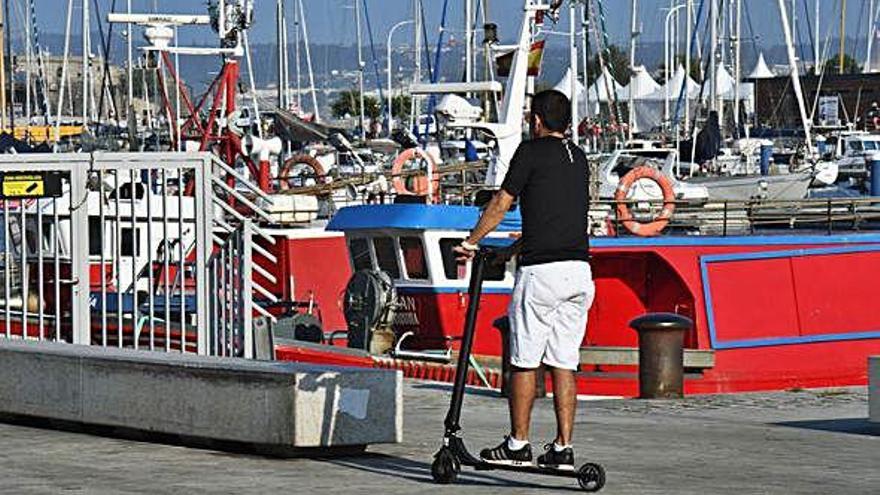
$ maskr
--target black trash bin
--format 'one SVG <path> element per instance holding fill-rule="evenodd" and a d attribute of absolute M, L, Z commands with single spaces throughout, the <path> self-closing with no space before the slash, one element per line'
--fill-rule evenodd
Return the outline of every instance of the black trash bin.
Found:
<path fill-rule="evenodd" d="M 673 313 L 649 313 L 633 320 L 628 324 L 639 333 L 639 397 L 645 399 L 672 398 L 682 398 L 684 372 L 683 355 L 684 333 L 693 328 L 693 321 L 689 318 Z"/>

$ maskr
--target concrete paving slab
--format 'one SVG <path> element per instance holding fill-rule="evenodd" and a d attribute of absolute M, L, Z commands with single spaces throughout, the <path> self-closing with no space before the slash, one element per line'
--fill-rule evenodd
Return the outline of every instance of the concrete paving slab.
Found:
<path fill-rule="evenodd" d="M 680 401 L 599 400 L 579 403 L 575 444 L 580 461 L 600 461 L 608 471 L 608 484 L 601 494 L 618 495 L 673 494 L 677 495 L 828 494 L 872 494 L 880 484 L 880 428 L 866 420 L 867 392 L 864 388 L 691 398 Z M 240 453 L 196 449 L 6 424 L 0 424 L 0 492 L 21 494 L 76 493 L 117 494 L 196 493 L 263 494 L 267 493 L 426 494 L 519 494 L 578 493 L 573 480 L 536 477 L 508 473 L 466 471 L 456 486 L 436 486 L 430 479 L 430 461 L 438 446 L 450 387 L 431 383 L 407 382 L 404 386 L 406 432 L 402 444 L 371 446 L 364 456 L 275 459 Z M 493 393 L 468 393 L 462 418 L 468 445 L 474 450 L 498 442 L 507 428 L 506 403 Z M 555 429 L 551 400 L 537 401 L 532 433 L 535 447 L 540 450 L 542 441 L 551 438 Z"/>

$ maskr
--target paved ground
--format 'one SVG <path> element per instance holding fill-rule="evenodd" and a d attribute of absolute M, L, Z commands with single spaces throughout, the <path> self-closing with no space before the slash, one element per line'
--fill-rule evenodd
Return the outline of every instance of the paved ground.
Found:
<path fill-rule="evenodd" d="M 691 398 L 678 402 L 649 402 L 630 400 L 609 400 L 581 402 L 575 442 L 582 462 L 588 458 L 605 465 L 609 476 L 605 494 L 880 494 L 880 427 L 868 423 L 865 389 L 816 392 L 811 391 Z M 574 480 L 515 475 L 496 472 L 465 473 L 456 487 L 433 485 L 429 473 L 431 457 L 438 444 L 448 391 L 446 386 L 409 382 L 405 388 L 406 438 L 402 445 L 372 447 L 365 456 L 319 459 L 278 459 L 97 436 L 17 425 L 0 424 L 0 493 L 152 493 L 363 493 L 372 495 L 422 493 L 502 494 L 572 492 L 577 486 Z M 468 394 L 463 421 L 472 450 L 497 441 L 506 429 L 506 404 L 492 394 Z M 551 438 L 554 427 L 551 402 L 542 400 L 537 407 L 534 427 L 535 439 Z"/>

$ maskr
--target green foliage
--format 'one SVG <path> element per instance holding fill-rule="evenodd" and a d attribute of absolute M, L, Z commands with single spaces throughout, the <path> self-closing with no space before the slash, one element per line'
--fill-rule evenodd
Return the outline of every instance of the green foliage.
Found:
<path fill-rule="evenodd" d="M 862 67 L 853 57 L 844 53 L 843 74 L 858 74 L 862 72 Z M 824 70 L 826 74 L 839 74 L 839 53 L 827 59 L 824 65 Z"/>
<path fill-rule="evenodd" d="M 622 85 L 628 84 L 631 76 L 629 57 L 625 50 L 616 45 L 611 45 L 607 54 L 603 54 L 604 62 L 608 69 L 617 81 Z M 599 76 L 602 72 L 600 66 L 598 55 L 594 55 L 588 62 L 588 84 L 592 84 Z"/>
<path fill-rule="evenodd" d="M 360 92 L 356 89 L 351 89 L 340 92 L 336 99 L 331 104 L 331 111 L 334 117 L 338 118 L 351 117 L 357 117 L 360 113 Z M 371 95 L 364 95 L 364 112 L 366 117 L 372 119 L 378 118 L 382 114 L 381 106 L 377 98 Z"/>
<path fill-rule="evenodd" d="M 411 106 L 412 100 L 410 96 L 406 94 L 398 94 L 392 98 L 392 103 L 393 115 L 395 119 L 405 120 L 409 118 L 411 113 Z"/>

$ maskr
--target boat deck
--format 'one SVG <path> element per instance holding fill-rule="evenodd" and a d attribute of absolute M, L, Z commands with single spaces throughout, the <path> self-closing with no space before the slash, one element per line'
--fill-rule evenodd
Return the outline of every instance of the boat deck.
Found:
<path fill-rule="evenodd" d="M 587 451 L 593 461 L 602 463 L 610 474 L 604 494 L 813 494 L 818 492 L 843 494 L 872 493 L 880 483 L 880 472 L 876 467 L 880 426 L 868 424 L 866 388 L 692 397 L 680 401 L 599 400 L 580 403 L 574 442 L 584 462 Z M 72 492 L 83 493 L 322 493 L 371 494 L 449 493 L 474 494 L 553 493 L 540 488 L 579 494 L 572 480 L 503 473 L 466 471 L 454 487 L 437 486 L 430 480 L 430 461 L 438 445 L 449 387 L 425 382 L 406 382 L 404 389 L 405 420 L 403 444 L 372 447 L 365 456 L 324 459 L 273 459 L 242 452 L 224 452 L 152 443 L 145 437 L 138 441 L 0 423 L 0 474 L 4 481 L 3 492 L 20 494 Z M 493 393 L 477 391 L 466 396 L 463 423 L 469 446 L 473 451 L 496 441 L 507 428 L 505 403 Z M 555 431 L 550 400 L 537 401 L 533 429 L 536 448 Z"/>

